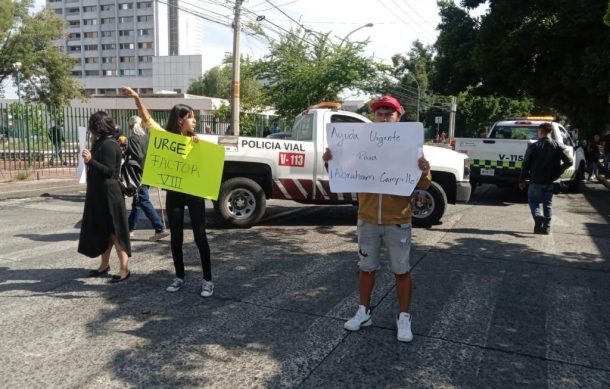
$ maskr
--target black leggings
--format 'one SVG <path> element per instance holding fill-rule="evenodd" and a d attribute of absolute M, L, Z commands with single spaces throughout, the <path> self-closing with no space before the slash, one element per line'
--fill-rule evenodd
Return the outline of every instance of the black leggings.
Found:
<path fill-rule="evenodd" d="M 205 228 L 205 202 L 203 198 L 198 197 L 191 195 L 168 190 L 166 198 L 166 207 L 168 214 L 169 225 L 171 234 L 171 249 L 177 278 L 184 279 L 185 273 L 182 248 L 183 244 L 184 214 L 185 206 L 188 206 L 195 241 L 200 255 L 203 272 L 203 278 L 208 281 L 212 281 L 210 251 Z"/>

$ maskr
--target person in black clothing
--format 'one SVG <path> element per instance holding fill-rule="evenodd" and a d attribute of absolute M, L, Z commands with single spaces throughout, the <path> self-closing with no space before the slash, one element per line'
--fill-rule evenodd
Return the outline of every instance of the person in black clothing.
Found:
<path fill-rule="evenodd" d="M 519 180 L 520 189 L 525 189 L 527 176 L 529 178 L 528 201 L 535 223 L 534 234 L 550 234 L 550 229 L 552 214 L 552 199 L 554 192 L 554 183 L 573 162 L 564 146 L 551 139 L 552 125 L 548 123 L 542 123 L 538 129 L 538 141 L 529 145 L 525 155 Z M 539 206 L 542 202 L 542 212 Z"/>
<path fill-rule="evenodd" d="M 601 156 L 601 142 L 599 134 L 594 134 L 594 135 L 591 141 L 587 143 L 586 148 L 586 156 L 587 168 L 588 176 L 587 181 L 591 181 L 592 176 L 597 176 L 599 168 Z"/>
<path fill-rule="evenodd" d="M 61 121 L 49 129 L 48 136 L 52 143 L 54 148 L 53 154 L 49 160 L 49 165 L 53 165 L 56 157 L 60 162 L 64 165 L 68 164 L 62 159 L 62 144 L 65 140 L 62 132 L 63 128 L 63 122 Z"/>
<path fill-rule="evenodd" d="M 207 238 L 205 226 L 205 202 L 204 198 L 171 190 L 166 190 L 166 206 L 171 236 L 171 250 L 176 273 L 176 277 L 166 289 L 167 292 L 178 292 L 185 284 L 185 269 L 183 259 L 183 242 L 185 207 L 188 207 L 195 242 L 199 252 L 202 265 L 203 275 L 200 297 L 209 297 L 213 295 L 214 287 L 212 280 L 210 248 Z M 198 142 L 198 138 L 195 133 L 196 121 L 192 107 L 181 104 L 177 104 L 172 108 L 167 122 L 164 129 L 154 121 L 138 94 L 131 87 L 123 86 L 122 93 L 127 96 L 133 97 L 142 121 L 142 125 L 150 131 L 166 131 L 191 138 L 192 142 Z"/>
<path fill-rule="evenodd" d="M 116 128 L 110 116 L 101 110 L 89 117 L 88 130 L 95 139 L 91 150 L 85 148 L 82 152 L 82 156 L 86 165 L 87 175 L 87 185 L 85 201 L 78 246 L 78 252 L 92 258 L 101 255 L 101 263 L 97 269 L 90 271 L 89 275 L 93 277 L 106 275 L 110 271 L 109 259 L 112 247 L 114 247 L 120 262 L 120 271 L 112 277 L 111 282 L 119 282 L 127 279 L 130 275 L 128 268 L 128 259 L 131 255 L 131 251 L 125 202 L 118 179 L 121 162 L 121 150 L 116 137 Z"/>

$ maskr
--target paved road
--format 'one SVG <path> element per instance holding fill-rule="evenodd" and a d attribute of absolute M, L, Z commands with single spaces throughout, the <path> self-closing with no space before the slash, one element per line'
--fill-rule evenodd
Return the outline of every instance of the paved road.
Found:
<path fill-rule="evenodd" d="M 115 286 L 83 276 L 97 263 L 76 253 L 83 193 L 56 194 L 51 190 L 47 197 L 0 201 L 0 387 L 192 387 L 415 388 L 447 387 L 488 388 L 532 387 L 541 388 L 609 388 L 610 380 L 610 195 L 600 184 L 587 186 L 584 194 L 561 195 L 555 199 L 554 233 L 550 236 L 532 235 L 532 224 L 521 195 L 486 187 L 473 196 L 472 204 L 449 207 L 443 223 L 428 229 L 415 229 L 412 258 L 415 287 L 412 311 L 415 339 L 410 345 L 396 342 L 394 318 L 397 305 L 392 276 L 386 266 L 379 274 L 376 288 L 373 326 L 356 333 L 346 333 L 341 326 L 358 304 L 354 207 L 301 207 L 291 203 L 275 203 L 270 212 L 275 217 L 252 229 L 219 229 L 209 212 L 209 230 L 216 294 L 207 300 L 198 297 L 200 269 L 191 233 L 186 233 L 187 287 L 174 295 L 163 291 L 173 276 L 168 242 L 150 243 L 144 239 L 152 230 L 137 231 L 131 267 L 135 275 L 127 282 Z"/>

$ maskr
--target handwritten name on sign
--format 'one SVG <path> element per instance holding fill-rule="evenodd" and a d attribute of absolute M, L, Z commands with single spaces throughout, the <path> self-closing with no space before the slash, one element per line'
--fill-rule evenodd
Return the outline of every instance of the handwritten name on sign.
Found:
<path fill-rule="evenodd" d="M 191 138 L 163 131 L 152 130 L 150 137 L 142 180 L 145 184 L 214 200 L 218 198 L 224 163 L 224 147 L 201 140 L 197 143 L 192 142 Z"/>
<path fill-rule="evenodd" d="M 407 123 L 333 123 L 327 124 L 326 131 L 327 143 L 333 157 L 329 162 L 328 172 L 331 191 L 335 193 L 351 193 L 355 192 L 393 194 L 407 196 L 412 193 L 420 178 L 421 174 L 417 161 L 423 154 L 423 124 L 416 122 Z"/>

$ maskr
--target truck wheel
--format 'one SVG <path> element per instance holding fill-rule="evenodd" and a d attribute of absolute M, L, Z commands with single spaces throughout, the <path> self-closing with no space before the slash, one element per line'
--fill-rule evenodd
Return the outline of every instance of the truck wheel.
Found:
<path fill-rule="evenodd" d="M 222 219 L 227 224 L 240 227 L 246 227 L 256 224 L 264 215 L 266 208 L 266 198 L 263 190 L 258 183 L 250 179 L 241 177 L 237 177 L 228 180 L 222 183 L 218 200 L 214 204 L 214 208 L 216 212 Z"/>
<path fill-rule="evenodd" d="M 581 163 L 578 168 L 576 172 L 573 180 L 568 183 L 568 190 L 573 193 L 577 193 L 580 189 L 580 185 L 584 178 L 584 173 L 585 167 L 584 169 L 584 164 Z"/>
<path fill-rule="evenodd" d="M 413 216 L 412 221 L 414 226 L 423 227 L 428 227 L 439 222 L 443 215 L 446 207 L 447 201 L 446 193 L 440 185 L 433 181 L 428 189 L 417 189 L 413 192 L 412 199 L 413 204 L 412 208 L 413 212 Z M 423 202 L 419 201 L 420 196 L 423 196 Z"/>

